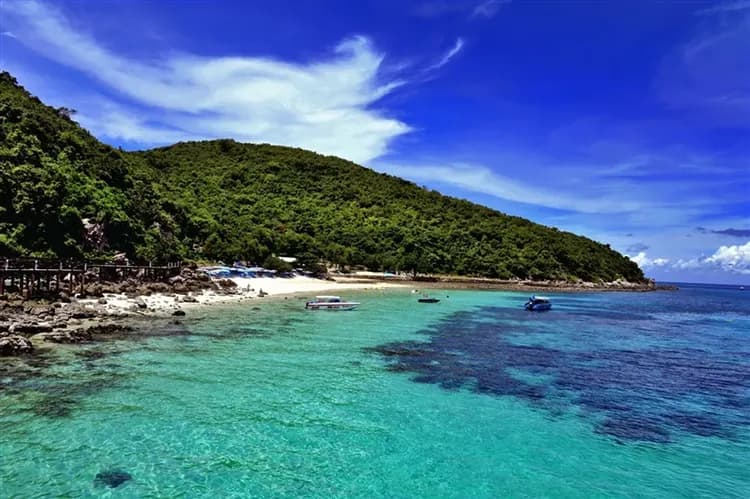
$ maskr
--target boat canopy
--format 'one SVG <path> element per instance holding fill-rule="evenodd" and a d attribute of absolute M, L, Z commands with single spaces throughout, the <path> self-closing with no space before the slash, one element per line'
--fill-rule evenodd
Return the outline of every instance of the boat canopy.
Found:
<path fill-rule="evenodd" d="M 550 300 L 550 298 L 549 297 L 541 296 L 531 296 L 530 299 L 531 300 L 539 302 L 549 302 Z"/>

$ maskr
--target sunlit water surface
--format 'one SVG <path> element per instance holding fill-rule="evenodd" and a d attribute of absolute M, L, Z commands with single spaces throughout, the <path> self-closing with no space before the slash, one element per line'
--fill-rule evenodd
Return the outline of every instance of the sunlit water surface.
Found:
<path fill-rule="evenodd" d="M 202 319 L 171 326 L 155 325 L 147 336 L 72 347 L 23 363 L 5 359 L 0 374 L 0 497 L 596 497 L 750 497 L 750 293 L 731 288 L 685 287 L 678 292 L 662 293 L 552 295 L 554 308 L 546 313 L 523 312 L 524 296 L 511 292 L 435 291 L 439 304 L 418 304 L 409 290 L 360 292 L 347 295 L 364 303 L 352 312 L 305 312 L 302 298 L 230 306 L 199 312 Z"/>

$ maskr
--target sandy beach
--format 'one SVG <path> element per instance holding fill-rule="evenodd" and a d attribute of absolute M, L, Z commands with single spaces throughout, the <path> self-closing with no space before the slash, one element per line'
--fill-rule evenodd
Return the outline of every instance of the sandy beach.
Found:
<path fill-rule="evenodd" d="M 230 279 L 237 286 L 222 291 L 206 290 L 186 294 L 156 293 L 131 298 L 123 294 L 105 294 L 103 299 L 82 299 L 77 302 L 86 307 L 95 308 L 100 312 L 118 315 L 125 313 L 169 315 L 178 310 L 188 310 L 213 305 L 254 300 L 260 303 L 264 298 L 298 294 L 307 294 L 311 297 L 319 293 L 344 294 L 348 291 L 359 290 L 407 287 L 407 283 L 373 282 L 341 282 L 299 276 L 292 278 L 249 278 L 235 277 Z"/>

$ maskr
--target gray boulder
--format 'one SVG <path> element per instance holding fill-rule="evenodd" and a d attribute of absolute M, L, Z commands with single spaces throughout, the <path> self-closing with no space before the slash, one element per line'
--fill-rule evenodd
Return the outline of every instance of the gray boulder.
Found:
<path fill-rule="evenodd" d="M 23 336 L 17 335 L 9 335 L 0 337 L 0 356 L 9 356 L 25 354 L 33 352 L 33 345 L 29 339 Z"/>

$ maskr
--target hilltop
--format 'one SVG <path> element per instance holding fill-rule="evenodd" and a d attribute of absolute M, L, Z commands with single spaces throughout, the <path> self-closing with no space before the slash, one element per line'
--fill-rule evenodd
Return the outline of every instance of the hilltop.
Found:
<path fill-rule="evenodd" d="M 419 187 L 411 182 L 374 171 L 342 159 L 295 148 L 221 140 L 182 143 L 146 151 L 126 152 L 101 143 L 73 120 L 73 110 L 48 107 L 21 87 L 9 73 L 0 73 L 0 255 L 95 257 L 125 251 L 133 260 L 152 261 L 179 259 L 267 261 L 273 254 L 296 255 L 305 263 L 322 259 L 339 265 L 360 265 L 375 270 L 399 270 L 487 277 L 600 281 L 644 281 L 644 276 L 636 264 L 604 244 Z"/>

